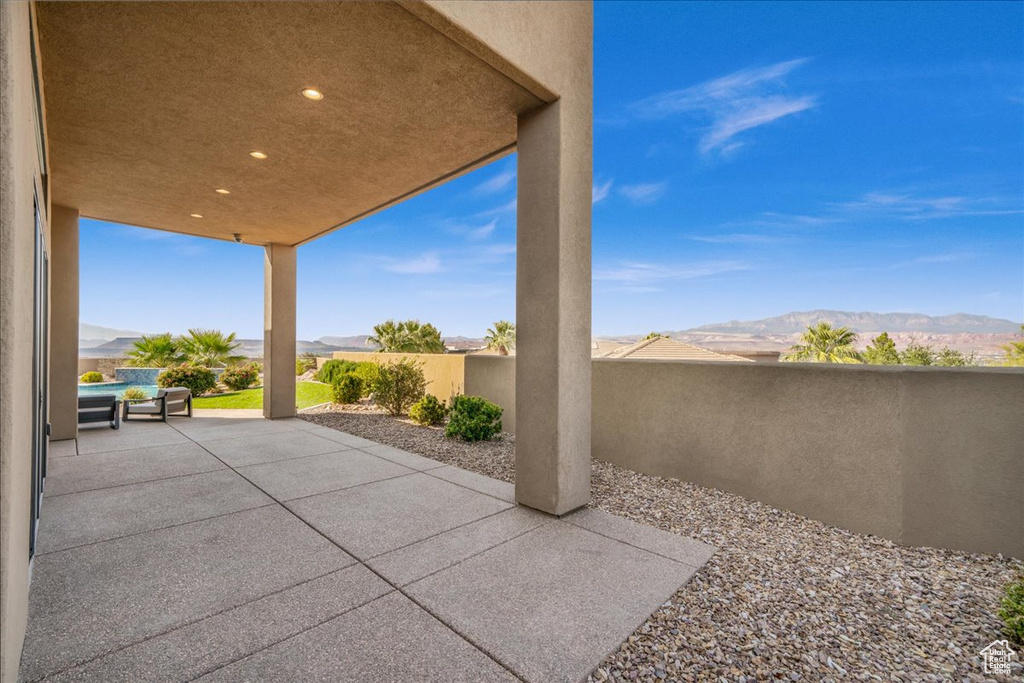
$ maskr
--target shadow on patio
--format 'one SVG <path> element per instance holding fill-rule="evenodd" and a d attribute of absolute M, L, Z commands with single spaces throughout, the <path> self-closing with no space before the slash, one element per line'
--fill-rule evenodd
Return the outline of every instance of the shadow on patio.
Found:
<path fill-rule="evenodd" d="M 199 416 L 162 423 L 128 422 L 119 432 L 104 428 L 82 430 L 77 441 L 54 442 L 30 601 L 30 617 L 21 670 L 22 680 L 460 680 L 574 681 L 585 677 L 712 555 L 711 547 L 588 508 L 560 519 L 515 505 L 512 485 L 305 421 Z"/>

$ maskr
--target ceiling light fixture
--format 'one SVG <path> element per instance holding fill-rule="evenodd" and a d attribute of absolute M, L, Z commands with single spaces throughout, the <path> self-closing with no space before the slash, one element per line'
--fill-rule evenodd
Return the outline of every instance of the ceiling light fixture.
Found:
<path fill-rule="evenodd" d="M 224 188 L 216 188 L 215 191 L 216 193 L 224 195 L 230 194 L 230 191 Z"/>
<path fill-rule="evenodd" d="M 242 243 L 243 241 L 242 235 L 238 233 L 234 233 L 233 235 L 233 239 L 235 243 Z"/>
<path fill-rule="evenodd" d="M 189 215 L 193 218 L 199 219 L 203 218 L 203 215 L 198 213 L 192 213 Z"/>
<path fill-rule="evenodd" d="M 259 151 L 252 151 L 248 153 L 252 158 L 260 160 L 264 160 L 268 158 L 268 156 L 266 153 Z"/>
<path fill-rule="evenodd" d="M 302 95 L 308 99 L 316 101 L 322 100 L 324 98 L 324 94 L 320 91 L 316 89 L 312 88 L 306 88 L 301 91 Z"/>

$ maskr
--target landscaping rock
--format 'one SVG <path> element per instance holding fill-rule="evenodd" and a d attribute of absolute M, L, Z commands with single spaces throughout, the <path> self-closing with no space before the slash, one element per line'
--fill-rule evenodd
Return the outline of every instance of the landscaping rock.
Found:
<path fill-rule="evenodd" d="M 597 460 L 593 461 L 592 505 L 621 516 L 719 547 L 709 562 L 592 673 L 590 681 L 1000 681 L 1020 681 L 1024 670 L 1018 660 L 1011 677 L 984 674 L 979 651 L 1002 636 L 996 613 L 1003 586 L 1024 568 L 1020 560 L 928 548 L 908 548 L 880 538 L 856 534 L 726 492 L 676 480 L 647 476 Z M 514 437 L 506 434 L 501 440 L 471 444 L 444 438 L 442 432 L 377 413 L 330 408 L 303 413 L 305 419 L 504 481 L 514 482 Z"/>

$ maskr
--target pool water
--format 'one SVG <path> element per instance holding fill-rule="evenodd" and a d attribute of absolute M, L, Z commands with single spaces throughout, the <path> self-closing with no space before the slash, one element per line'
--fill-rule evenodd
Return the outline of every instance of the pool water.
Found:
<path fill-rule="evenodd" d="M 78 396 L 93 396 L 114 393 L 118 399 L 122 398 L 123 391 L 130 386 L 135 386 L 143 390 L 150 397 L 155 396 L 158 390 L 157 385 L 134 385 L 124 382 L 112 382 L 114 383 L 82 384 L 78 384 Z"/>

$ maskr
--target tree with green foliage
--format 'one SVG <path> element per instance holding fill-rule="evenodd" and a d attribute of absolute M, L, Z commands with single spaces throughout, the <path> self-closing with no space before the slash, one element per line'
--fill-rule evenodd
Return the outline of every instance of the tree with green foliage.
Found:
<path fill-rule="evenodd" d="M 508 321 L 502 320 L 494 323 L 494 327 L 487 329 L 487 334 L 484 338 L 488 349 L 495 351 L 500 355 L 507 356 L 511 350 L 515 348 L 516 333 L 515 325 Z"/>
<path fill-rule="evenodd" d="M 219 330 L 211 330 L 195 328 L 188 331 L 188 335 L 180 338 L 178 344 L 181 350 L 191 363 L 205 367 L 225 367 L 245 360 L 245 356 L 232 353 L 241 345 L 235 342 L 236 333 L 224 334 Z"/>
<path fill-rule="evenodd" d="M 934 365 L 944 367 L 968 367 L 978 365 L 974 353 L 966 354 L 958 350 L 943 347 L 936 355 Z"/>
<path fill-rule="evenodd" d="M 819 321 L 816 325 L 808 326 L 807 330 L 801 335 L 801 343 L 794 345 L 784 357 L 784 360 L 795 362 L 848 363 L 861 363 L 860 353 L 855 348 L 857 334 L 845 327 L 833 328 L 829 321 Z"/>
<path fill-rule="evenodd" d="M 999 364 L 1005 366 L 1024 367 L 1024 324 L 1021 327 L 1021 339 L 1000 346 L 1005 351 L 1005 356 Z"/>
<path fill-rule="evenodd" d="M 163 334 L 145 335 L 132 342 L 132 348 L 126 352 L 127 361 L 128 365 L 138 367 L 154 367 L 163 368 L 173 366 L 186 360 L 186 354 L 181 350 L 179 342 L 168 332 Z"/>
<path fill-rule="evenodd" d="M 668 335 L 652 331 L 645 336 L 642 340 L 643 341 L 660 338 L 668 338 Z"/>
<path fill-rule="evenodd" d="M 865 363 L 879 365 L 900 365 L 900 355 L 893 340 L 889 336 L 885 331 L 872 339 L 872 340 L 863 353 L 863 359 Z"/>
<path fill-rule="evenodd" d="M 440 333 L 434 326 L 428 323 L 422 324 L 416 320 L 411 320 L 396 322 L 390 319 L 374 327 L 374 334 L 368 338 L 367 344 L 379 347 L 377 352 L 398 353 L 445 353 L 445 348 Z"/>
<path fill-rule="evenodd" d="M 936 356 L 934 351 L 931 347 L 912 341 L 900 355 L 900 361 L 902 365 L 915 366 L 930 366 L 935 364 L 936 360 Z"/>

